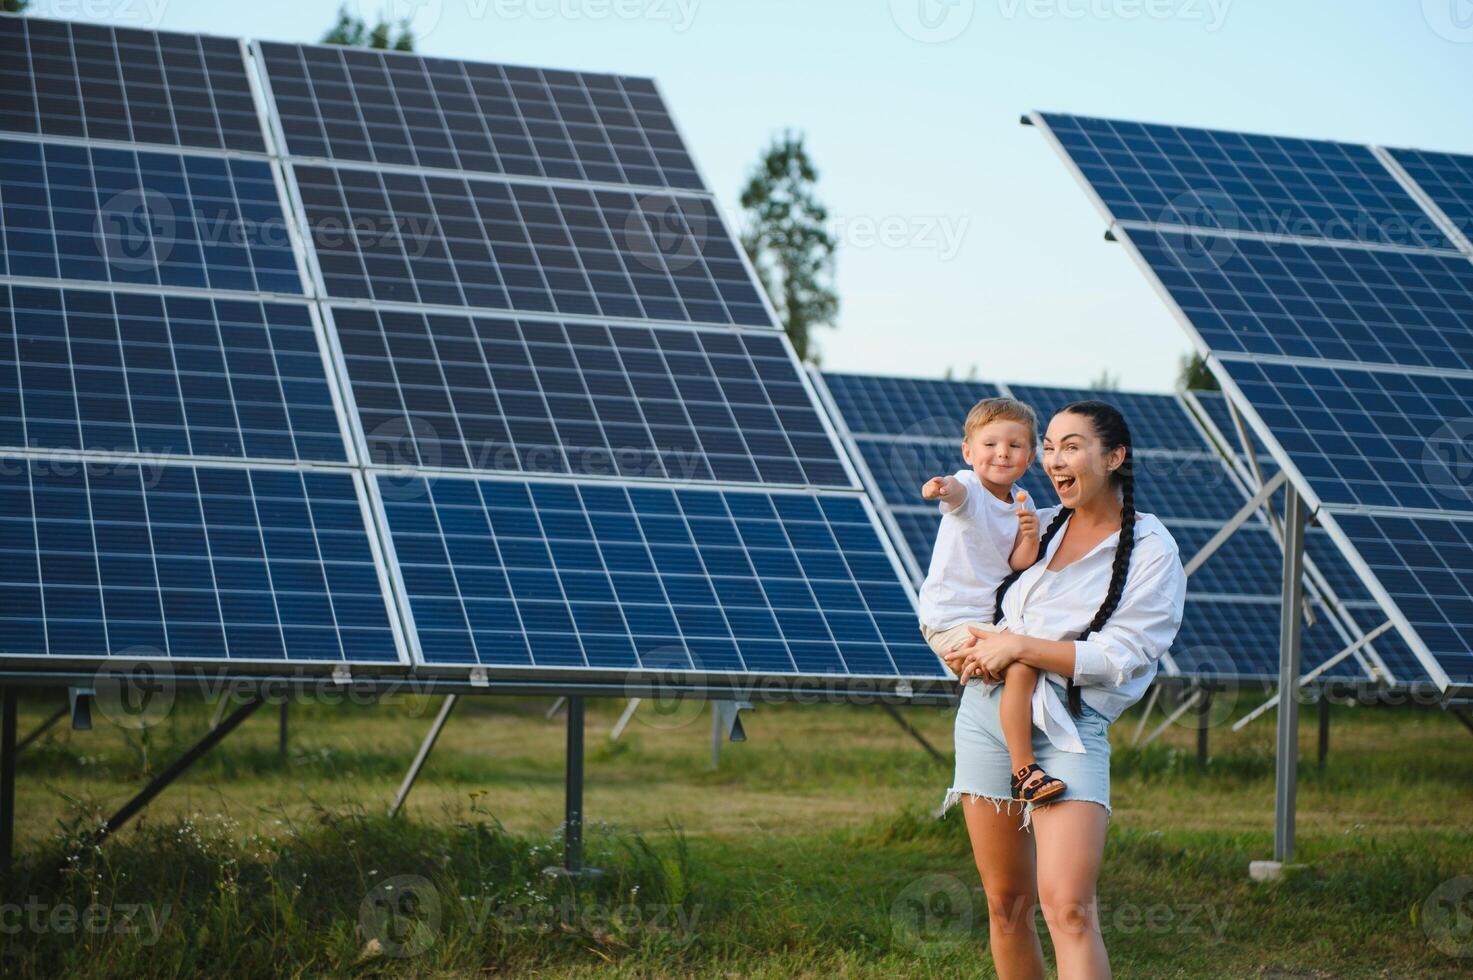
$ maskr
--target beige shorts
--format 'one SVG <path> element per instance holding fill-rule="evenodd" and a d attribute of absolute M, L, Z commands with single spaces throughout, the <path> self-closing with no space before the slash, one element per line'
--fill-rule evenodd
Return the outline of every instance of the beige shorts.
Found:
<path fill-rule="evenodd" d="M 919 627 L 925 640 L 938 655 L 943 656 L 952 648 L 968 640 L 972 635 L 967 627 L 974 626 L 987 632 L 997 632 L 1002 630 L 1003 626 L 981 622 L 967 622 L 942 630 L 937 630 L 923 623 Z"/>

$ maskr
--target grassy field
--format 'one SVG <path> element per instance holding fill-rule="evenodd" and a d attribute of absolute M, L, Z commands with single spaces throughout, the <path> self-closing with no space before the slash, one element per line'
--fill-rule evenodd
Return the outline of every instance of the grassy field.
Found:
<path fill-rule="evenodd" d="M 643 709 L 617 743 L 606 739 L 623 702 L 588 702 L 586 860 L 605 874 L 576 882 L 541 873 L 560 859 L 564 721 L 545 719 L 548 699 L 463 699 L 400 819 L 383 813 L 438 702 L 414 697 L 380 705 L 293 704 L 289 758 L 277 758 L 275 709 L 262 709 L 114 840 L 94 848 L 85 833 L 207 728 L 211 706 L 183 699 L 146 738 L 99 719 L 94 732 L 73 732 L 59 724 L 21 755 L 17 868 L 0 904 L 0 976 L 237 976 L 683 975 L 868 977 L 989 975 L 985 907 L 958 811 L 930 818 L 951 777 L 876 707 L 763 705 L 744 717 L 749 742 L 726 745 L 719 769 L 709 767 L 709 715 L 698 706 L 669 713 Z M 1234 734 L 1215 726 L 1209 767 L 1197 769 L 1191 730 L 1177 726 L 1145 750 L 1130 748 L 1131 715 L 1112 728 L 1114 810 L 1101 889 L 1102 923 L 1118 977 L 1473 977 L 1473 878 L 1473 801 L 1473 735 L 1441 711 L 1335 706 L 1328 767 L 1314 767 L 1314 710 L 1304 712 L 1297 855 L 1306 868 L 1278 884 L 1251 883 L 1247 864 L 1272 852 L 1273 716 Z M 950 749 L 950 712 L 912 708 L 906 714 L 943 752 Z M 23 701 L 22 733 L 50 712 L 56 696 Z"/>

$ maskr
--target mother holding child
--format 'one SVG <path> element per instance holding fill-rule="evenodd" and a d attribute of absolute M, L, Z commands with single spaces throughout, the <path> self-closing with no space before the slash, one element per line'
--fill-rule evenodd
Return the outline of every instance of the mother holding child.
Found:
<path fill-rule="evenodd" d="M 1181 625 L 1187 580 L 1175 541 L 1157 517 L 1135 511 L 1132 436 L 1119 410 L 1101 401 L 1076 401 L 1054 415 L 1042 440 L 1042 466 L 1061 502 L 1038 512 L 1016 484 L 1034 461 L 1038 421 L 1029 406 L 1009 398 L 989 398 L 974 405 L 964 424 L 962 454 L 970 468 L 926 481 L 921 495 L 938 503 L 943 516 L 920 600 L 921 633 L 960 678 L 963 691 L 955 723 L 956 770 L 942 810 L 961 800 L 975 861 L 987 896 L 992 957 L 1000 980 L 1045 977 L 1045 966 L 1034 920 L 1041 903 L 1061 978 L 1107 978 L 1111 971 L 1099 924 L 1096 891 L 1110 811 L 1108 725 L 1145 693 Z"/>

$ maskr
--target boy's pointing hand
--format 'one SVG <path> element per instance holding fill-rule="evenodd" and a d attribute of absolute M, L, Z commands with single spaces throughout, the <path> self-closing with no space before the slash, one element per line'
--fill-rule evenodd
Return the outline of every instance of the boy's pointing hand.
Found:
<path fill-rule="evenodd" d="M 945 499 L 949 489 L 945 477 L 934 477 L 927 481 L 921 489 L 921 494 L 924 500 L 932 500 Z"/>

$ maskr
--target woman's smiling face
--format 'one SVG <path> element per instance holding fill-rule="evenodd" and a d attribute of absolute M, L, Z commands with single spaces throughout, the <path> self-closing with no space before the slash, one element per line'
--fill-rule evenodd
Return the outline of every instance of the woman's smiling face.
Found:
<path fill-rule="evenodd" d="M 1045 472 L 1052 482 L 1061 504 L 1072 509 L 1088 506 L 1104 493 L 1114 493 L 1112 474 L 1124 462 L 1126 451 L 1124 446 L 1106 450 L 1092 419 L 1087 416 L 1071 412 L 1061 412 L 1052 418 L 1043 440 L 1042 463 Z"/>

